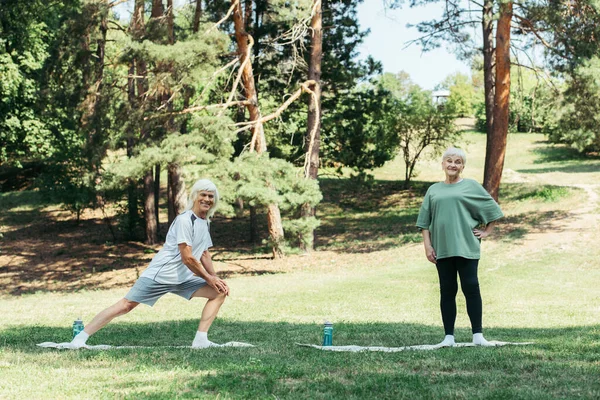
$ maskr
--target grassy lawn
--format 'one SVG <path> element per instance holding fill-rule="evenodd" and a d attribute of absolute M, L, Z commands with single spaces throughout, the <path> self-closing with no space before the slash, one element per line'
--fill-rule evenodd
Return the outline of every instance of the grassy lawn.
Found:
<path fill-rule="evenodd" d="M 584 189 L 567 185 L 600 183 L 599 160 L 571 158 L 567 149 L 547 147 L 541 135 L 510 135 L 501 203 L 506 216 L 492 239 L 484 241 L 480 272 L 486 337 L 491 340 L 530 342 L 534 345 L 493 348 L 462 348 L 392 353 L 334 353 L 299 347 L 295 343 L 320 343 L 324 318 L 334 322 L 334 345 L 399 346 L 439 342 L 443 338 L 435 267 L 426 261 L 420 240 L 413 226 L 424 190 L 443 176 L 437 161 L 422 161 L 419 174 L 409 191 L 402 188 L 403 173 L 397 160 L 375 172 L 376 180 L 371 188 L 357 188 L 342 179 L 323 179 L 324 201 L 319 211 L 322 220 L 316 254 L 290 257 L 281 271 L 257 276 L 234 275 L 227 280 L 233 290 L 209 334 L 213 342 L 244 341 L 257 345 L 253 348 L 229 348 L 198 350 L 168 348 L 191 344 L 203 301 L 187 302 L 175 296 L 165 296 L 152 308 L 142 306 L 111 324 L 89 340 L 90 344 L 141 345 L 155 348 L 100 351 L 60 351 L 37 348 L 34 343 L 69 341 L 71 323 L 78 315 L 88 322 L 95 313 L 123 296 L 128 288 L 42 291 L 19 296 L 4 294 L 0 299 L 0 398 L 130 398 L 134 399 L 213 398 L 399 399 L 466 398 L 499 399 L 600 398 L 600 248 L 596 242 L 599 229 L 560 230 L 554 225 L 575 220 L 570 212 L 586 202 Z M 466 177 L 482 180 L 484 135 L 468 134 Z M 2 223 L 8 232 L 37 210 L 2 194 Z M 461 293 L 458 297 L 457 341 L 470 341 L 471 334 Z M 259 260 L 257 265 L 266 269 L 275 261 Z"/>

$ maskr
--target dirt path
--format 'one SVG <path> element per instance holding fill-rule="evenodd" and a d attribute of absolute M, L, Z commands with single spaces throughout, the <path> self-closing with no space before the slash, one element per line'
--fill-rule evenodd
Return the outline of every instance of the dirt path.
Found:
<path fill-rule="evenodd" d="M 600 197 L 598 194 L 599 185 L 589 184 L 572 184 L 567 186 L 579 188 L 585 190 L 585 197 L 581 198 L 580 207 L 569 212 L 566 218 L 547 221 L 543 230 L 527 233 L 524 238 L 524 245 L 528 248 L 533 248 L 542 249 L 550 246 L 565 249 L 576 244 L 579 238 L 589 238 L 589 235 L 597 235 L 600 224 L 600 215 L 598 212 L 600 205 Z"/>

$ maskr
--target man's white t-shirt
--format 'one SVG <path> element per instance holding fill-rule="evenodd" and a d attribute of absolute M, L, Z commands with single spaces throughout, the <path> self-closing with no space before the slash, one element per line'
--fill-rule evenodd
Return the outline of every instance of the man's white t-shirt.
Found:
<path fill-rule="evenodd" d="M 167 234 L 165 243 L 163 247 L 151 261 L 147 269 L 142 273 L 140 277 L 148 278 L 162 284 L 180 284 L 190 279 L 195 275 L 182 261 L 178 245 L 182 243 L 186 243 L 192 247 L 192 254 L 199 261 L 204 251 L 213 246 L 209 231 L 208 221 L 196 216 L 192 210 L 187 210 L 177 216 L 171 225 Z"/>

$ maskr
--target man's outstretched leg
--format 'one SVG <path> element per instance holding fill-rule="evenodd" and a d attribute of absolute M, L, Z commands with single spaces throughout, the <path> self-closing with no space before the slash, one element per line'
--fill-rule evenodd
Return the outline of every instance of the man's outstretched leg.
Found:
<path fill-rule="evenodd" d="M 210 347 L 213 343 L 207 339 L 207 333 L 226 297 L 226 293 L 219 293 L 211 287 L 206 286 L 197 290 L 192 297 L 201 297 L 209 299 L 203 309 L 198 329 L 192 344 L 192 348 L 203 348 Z"/>
<path fill-rule="evenodd" d="M 141 303 L 139 303 L 123 298 L 113 305 L 98 313 L 86 327 L 73 339 L 71 343 L 74 348 L 84 347 L 88 338 L 106 325 L 115 318 L 128 313 Z"/>

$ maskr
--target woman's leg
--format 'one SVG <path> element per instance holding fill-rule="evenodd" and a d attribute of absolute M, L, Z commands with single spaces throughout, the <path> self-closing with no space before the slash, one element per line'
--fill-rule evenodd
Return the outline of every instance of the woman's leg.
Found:
<path fill-rule="evenodd" d="M 481 298 L 477 272 L 478 268 L 478 259 L 471 259 L 459 258 L 457 261 L 457 267 L 461 283 L 461 288 L 466 300 L 467 312 L 471 322 L 473 334 L 482 333 L 482 300 Z"/>
<path fill-rule="evenodd" d="M 454 327 L 457 313 L 456 306 L 456 295 L 458 291 L 457 274 L 455 259 L 457 257 L 448 257 L 450 258 L 438 259 L 436 264 L 439 278 L 440 290 L 440 305 L 445 334 L 448 335 L 454 335 Z"/>

